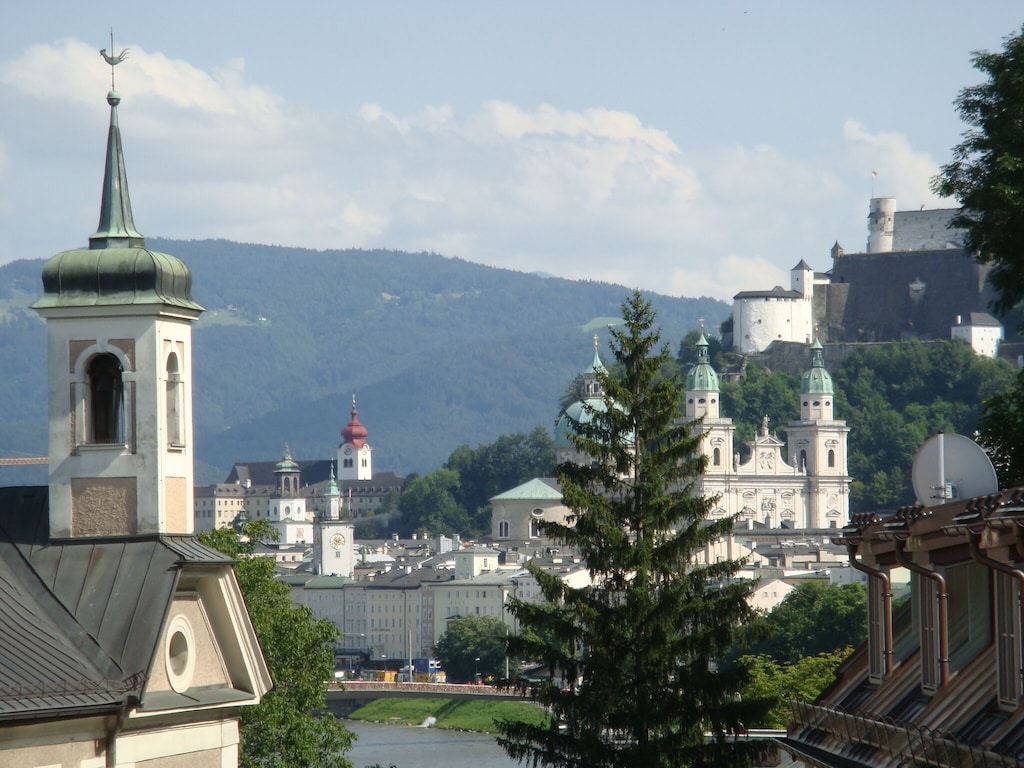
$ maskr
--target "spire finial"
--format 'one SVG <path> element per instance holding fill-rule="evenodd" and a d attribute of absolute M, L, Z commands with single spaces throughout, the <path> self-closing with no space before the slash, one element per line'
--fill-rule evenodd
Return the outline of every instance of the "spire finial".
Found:
<path fill-rule="evenodd" d="M 125 60 L 129 56 L 130 49 L 123 49 L 120 54 L 115 54 L 113 39 L 113 31 L 111 27 L 110 34 L 110 49 L 111 53 L 107 55 L 107 49 L 100 49 L 100 53 L 104 59 L 111 67 L 111 90 L 115 90 L 115 82 L 114 67 Z"/>
<path fill-rule="evenodd" d="M 595 350 L 597 350 L 599 346 L 599 338 L 598 334 L 595 333 L 593 336 L 593 342 Z"/>
<path fill-rule="evenodd" d="M 703 316 L 702 316 L 698 318 L 700 331 L 701 330 L 702 333 L 704 329 L 704 322 L 705 320 Z"/>
<path fill-rule="evenodd" d="M 110 119 L 103 186 L 101 196 L 100 215 L 97 230 L 89 239 L 89 249 L 101 249 L 119 247 L 144 247 L 144 238 L 136 229 L 133 221 L 120 133 L 117 118 L 117 107 L 121 100 L 119 94 L 113 88 L 113 68 L 128 56 L 128 48 L 117 55 L 108 55 L 105 48 L 99 52 L 112 68 L 112 89 L 107 96 L 107 101 L 110 106 Z M 113 37 L 111 29 L 111 42 Z"/>
<path fill-rule="evenodd" d="M 356 409 L 356 395 L 354 392 L 352 395 L 352 410 L 355 411 Z"/>

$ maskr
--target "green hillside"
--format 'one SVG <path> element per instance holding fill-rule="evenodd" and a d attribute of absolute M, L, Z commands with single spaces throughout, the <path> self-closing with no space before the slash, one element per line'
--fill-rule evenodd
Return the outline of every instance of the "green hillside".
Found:
<path fill-rule="evenodd" d="M 317 251 L 219 241 L 174 241 L 149 238 L 148 247 L 180 256 L 193 270 L 193 296 L 207 309 L 194 329 L 194 411 L 199 482 L 220 480 L 234 461 L 278 458 L 286 440 L 298 458 L 329 458 L 338 442 L 355 392 L 362 421 L 370 431 L 375 469 L 422 473 L 440 466 L 456 445 L 490 442 L 500 435 L 553 424 L 566 383 L 592 360 L 592 334 L 602 331 L 616 314 L 628 287 L 539 276 L 488 267 L 435 254 L 374 250 Z M 39 294 L 42 260 L 16 262 L 0 267 L 0 352 L 19 363 L 7 372 L 0 402 L 0 455 L 46 452 L 44 325 L 27 306 Z M 728 316 L 729 306 L 717 300 L 651 296 L 667 341 L 673 346 L 703 318 L 712 329 Z M 1 469 L 0 483 L 45 482 L 43 467 Z"/>

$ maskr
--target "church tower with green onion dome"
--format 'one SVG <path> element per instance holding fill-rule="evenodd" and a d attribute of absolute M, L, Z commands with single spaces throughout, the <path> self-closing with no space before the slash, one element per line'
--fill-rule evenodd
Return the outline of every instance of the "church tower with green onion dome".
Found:
<path fill-rule="evenodd" d="M 204 309 L 191 297 L 191 271 L 178 257 L 150 250 L 134 225 L 118 119 L 119 94 L 112 88 L 107 96 L 110 118 L 98 228 L 88 239 L 88 246 L 58 253 L 47 261 L 42 272 L 43 294 L 33 306 L 47 324 L 50 532 L 54 538 L 193 532 L 192 325 Z"/>

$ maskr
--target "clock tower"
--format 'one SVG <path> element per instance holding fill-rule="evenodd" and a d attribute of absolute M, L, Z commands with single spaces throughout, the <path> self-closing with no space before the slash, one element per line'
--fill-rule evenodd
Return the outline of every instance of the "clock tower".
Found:
<path fill-rule="evenodd" d="M 331 475 L 323 493 L 320 509 L 316 518 L 314 536 L 314 562 L 318 574 L 351 577 L 354 572 L 355 559 L 354 548 L 354 529 L 350 521 L 342 517 L 341 494 L 332 469 Z"/>

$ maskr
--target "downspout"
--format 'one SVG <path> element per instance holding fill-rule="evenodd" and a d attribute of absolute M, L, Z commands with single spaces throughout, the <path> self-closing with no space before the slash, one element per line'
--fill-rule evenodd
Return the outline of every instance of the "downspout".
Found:
<path fill-rule="evenodd" d="M 934 581 L 937 587 L 938 608 L 939 658 L 940 686 L 944 686 L 948 683 L 949 671 L 947 594 L 945 580 L 941 574 L 917 564 L 907 558 L 904 551 L 905 541 L 897 538 L 894 553 L 897 563 L 911 571 Z"/>
<path fill-rule="evenodd" d="M 977 562 L 992 569 L 1008 575 L 1016 579 L 1020 588 L 1021 593 L 1018 598 L 1024 604 L 1024 571 L 1002 562 L 991 558 L 981 553 L 980 543 L 982 534 L 968 531 L 968 541 L 971 556 Z"/>
<path fill-rule="evenodd" d="M 882 585 L 883 611 L 883 665 L 884 671 L 883 675 L 886 680 L 892 672 L 894 654 L 893 645 L 892 622 L 892 593 L 890 579 L 887 572 L 873 568 L 857 560 L 857 545 L 847 544 L 850 565 L 854 568 L 880 581 Z"/>
<path fill-rule="evenodd" d="M 1005 574 L 1015 579 L 1018 584 L 1018 615 L 1024 608 L 1024 571 L 1007 564 L 991 558 L 986 555 L 982 554 L 980 545 L 981 534 L 968 530 L 968 539 L 970 554 L 975 561 L 991 569 Z M 1018 536 L 1018 547 L 1021 542 Z"/>

